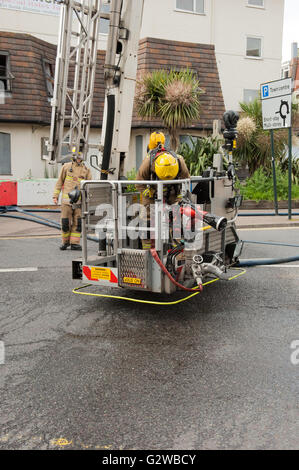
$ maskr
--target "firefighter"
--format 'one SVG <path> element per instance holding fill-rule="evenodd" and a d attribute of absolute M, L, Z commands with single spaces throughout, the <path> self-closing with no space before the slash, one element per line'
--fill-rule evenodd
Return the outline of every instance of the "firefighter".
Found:
<path fill-rule="evenodd" d="M 190 177 L 189 172 L 183 157 L 165 148 L 165 135 L 161 132 L 153 132 L 150 137 L 148 148 L 148 154 L 142 163 L 138 171 L 136 180 L 167 180 L 186 179 Z M 150 207 L 155 201 L 156 186 L 146 185 L 137 185 L 141 195 L 141 202 L 146 208 L 146 213 L 147 221 L 150 221 Z M 164 202 L 170 205 L 174 204 L 182 198 L 181 191 L 181 186 L 178 184 L 166 186 L 164 189 Z M 151 244 L 150 240 L 142 240 L 142 245 L 143 249 L 149 249 Z"/>
<path fill-rule="evenodd" d="M 53 196 L 53 202 L 57 205 L 60 192 L 62 191 L 61 208 L 62 245 L 60 246 L 60 250 L 65 250 L 70 246 L 71 250 L 82 250 L 80 243 L 81 229 L 81 206 L 79 200 L 76 204 L 72 204 L 68 194 L 75 189 L 80 189 L 80 184 L 82 180 L 92 180 L 91 171 L 85 165 L 82 160 L 82 155 L 79 151 L 73 158 L 72 162 L 67 163 L 62 166 L 58 180 L 56 184 Z"/>

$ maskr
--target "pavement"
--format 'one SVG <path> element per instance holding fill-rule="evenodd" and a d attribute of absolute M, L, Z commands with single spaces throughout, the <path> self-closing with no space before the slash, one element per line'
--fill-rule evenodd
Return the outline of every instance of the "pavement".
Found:
<path fill-rule="evenodd" d="M 294 215 L 290 221 L 287 215 L 283 216 L 244 216 L 241 214 L 273 214 L 274 210 L 240 210 L 236 224 L 238 228 L 248 229 L 250 228 L 299 227 L 299 215 Z M 41 224 L 34 223 L 30 221 L 11 218 L 2 217 L 0 224 L 0 238 L 13 237 L 35 236 L 36 237 L 48 236 L 59 237 L 59 231 Z M 36 213 L 34 215 L 58 222 L 60 221 L 60 213 L 46 213 Z M 27 217 L 22 214 L 9 212 L 8 215 Z M 287 213 L 287 210 L 280 209 L 280 213 Z M 293 212 L 298 214 L 299 210 L 294 209 Z M 30 211 L 30 207 L 26 207 L 26 210 Z"/>
<path fill-rule="evenodd" d="M 239 210 L 239 216 L 236 223 L 237 227 L 245 229 L 253 228 L 294 227 L 299 227 L 299 210 L 294 208 L 291 212 L 298 215 L 292 215 L 291 219 L 288 218 L 288 215 L 253 215 L 245 216 L 245 214 L 273 214 L 276 212 L 273 210 Z M 281 214 L 288 214 L 288 209 L 280 209 L 279 212 Z"/>
<path fill-rule="evenodd" d="M 0 339 L 5 345 L 5 363 L 0 365 L 0 449 L 94 449 L 98 450 L 129 449 L 299 449 L 299 366 L 298 362 L 299 326 L 299 263 L 249 268 L 246 274 L 230 282 L 221 281 L 207 286 L 201 294 L 178 306 L 161 307 L 72 294 L 72 289 L 81 283 L 71 279 L 71 261 L 78 255 L 71 251 L 59 252 L 59 240 L 44 236 L 3 237 L 0 242 Z M 299 227 L 272 228 L 239 229 L 241 239 L 298 244 Z M 242 258 L 289 256 L 298 253 L 297 248 L 247 244 Z M 168 296 L 125 291 L 121 294 L 152 300 L 168 300 Z M 114 289 L 102 289 L 102 293 L 115 293 Z"/>
<path fill-rule="evenodd" d="M 49 227 L 45 225 L 25 220 L 11 217 L 0 217 L 0 238 L 15 237 L 49 237 L 47 236 L 59 237 L 61 233 L 57 229 Z M 46 219 L 51 223 L 51 221 L 60 222 L 60 213 L 37 212 L 39 213 L 32 213 L 36 216 Z M 7 212 L 6 215 L 11 216 L 22 217 L 29 218 L 29 216 L 22 214 L 18 212 Z M 30 206 L 23 209 L 30 211 Z M 36 218 L 37 222 L 41 219 Z"/>

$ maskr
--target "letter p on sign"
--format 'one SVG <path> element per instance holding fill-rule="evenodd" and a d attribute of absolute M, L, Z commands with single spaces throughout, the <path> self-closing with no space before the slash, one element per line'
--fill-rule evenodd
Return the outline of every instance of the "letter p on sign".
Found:
<path fill-rule="evenodd" d="M 5 349 L 4 342 L 2 341 L 0 341 L 0 365 L 3 365 L 5 362 Z"/>

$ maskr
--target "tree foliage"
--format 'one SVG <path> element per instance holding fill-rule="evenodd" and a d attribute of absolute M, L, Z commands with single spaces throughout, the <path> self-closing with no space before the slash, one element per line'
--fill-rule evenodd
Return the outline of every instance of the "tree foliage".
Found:
<path fill-rule="evenodd" d="M 145 118 L 157 118 L 161 119 L 164 125 L 168 130 L 170 137 L 170 145 L 173 150 L 177 150 L 179 143 L 179 130 L 189 125 L 195 120 L 199 120 L 200 110 L 200 96 L 203 92 L 199 86 L 199 82 L 194 73 L 189 69 L 182 69 L 178 71 L 174 70 L 158 70 L 143 76 L 137 83 L 135 102 L 139 116 Z"/>

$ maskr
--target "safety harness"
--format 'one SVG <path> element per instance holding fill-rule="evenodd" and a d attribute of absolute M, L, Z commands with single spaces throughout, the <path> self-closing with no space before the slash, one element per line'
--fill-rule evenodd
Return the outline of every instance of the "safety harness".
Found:
<path fill-rule="evenodd" d="M 153 170 L 155 163 L 155 162 L 160 155 L 166 152 L 173 156 L 176 160 L 178 163 L 179 169 L 178 174 L 175 179 L 178 179 L 178 176 L 181 170 L 181 164 L 180 160 L 175 153 L 175 152 L 164 147 L 160 144 L 159 146 L 154 149 L 150 151 L 149 155 L 150 159 L 150 180 L 158 180 L 158 178 L 154 170 Z M 174 191 L 176 196 L 180 193 L 180 189 L 179 185 L 168 185 L 167 187 L 167 191 L 165 195 L 166 196 L 166 200 L 169 198 L 171 191 L 175 190 Z"/>

